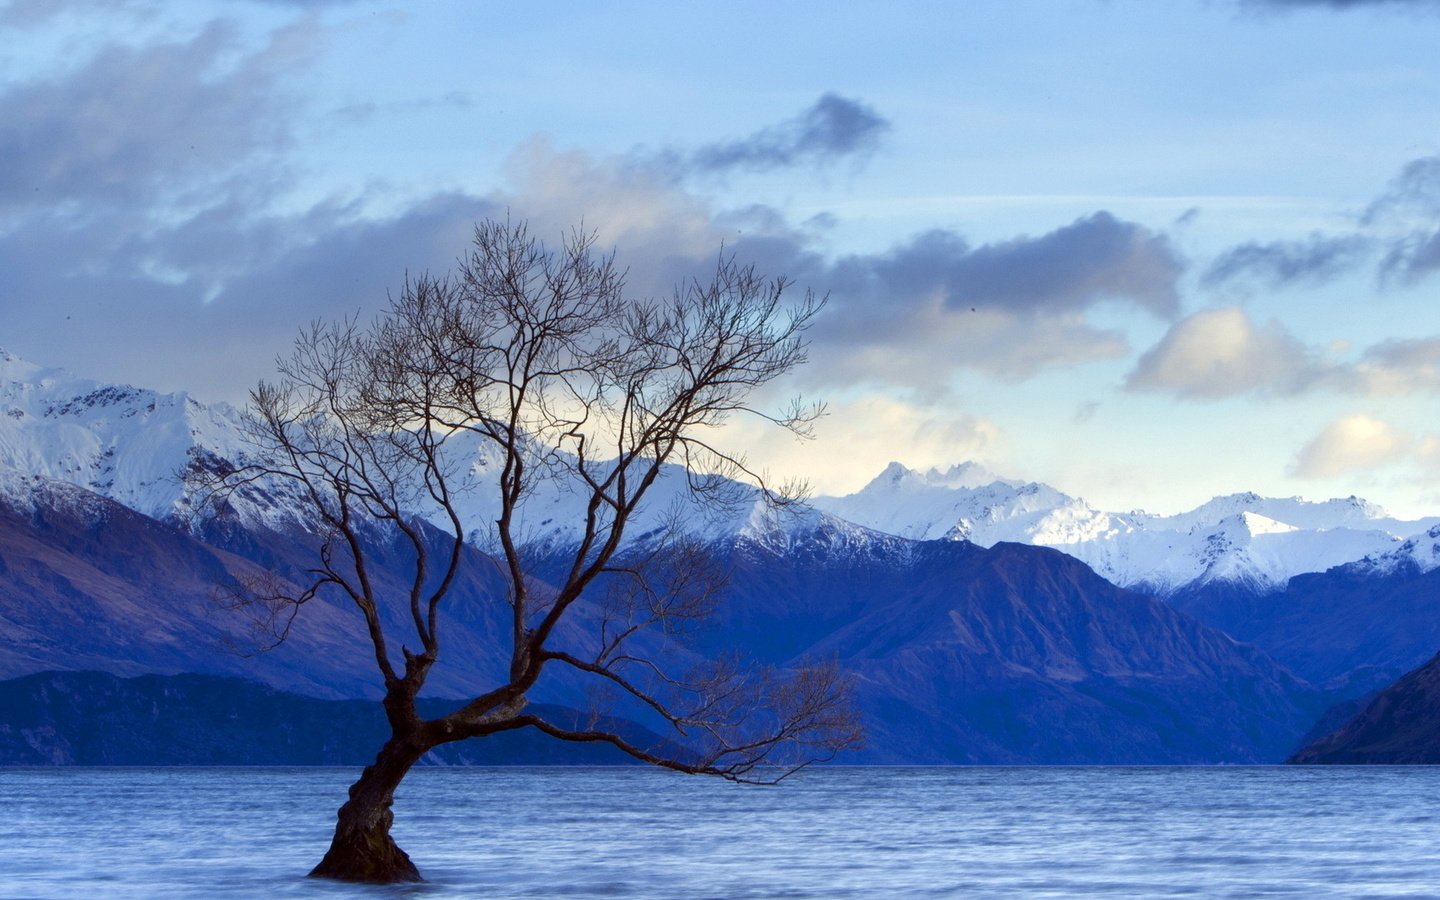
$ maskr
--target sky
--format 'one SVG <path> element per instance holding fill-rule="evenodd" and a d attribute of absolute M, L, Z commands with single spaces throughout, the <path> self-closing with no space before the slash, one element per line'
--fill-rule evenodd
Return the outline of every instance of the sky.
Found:
<path fill-rule="evenodd" d="M 1044 481 L 1105 509 L 1177 513 L 1220 493 L 1365 497 L 1402 516 L 1440 510 L 1440 0 L 973 0 L 953 2 L 510 3 L 307 0 L 0 0 L 0 349 L 91 378 L 240 403 L 311 320 L 374 315 L 410 272 L 444 272 L 466 248 L 475 221 L 507 215 L 554 239 L 579 226 L 615 252 L 636 295 L 663 295 L 726 253 L 829 299 L 811 334 L 810 362 L 774 391 L 824 400 L 830 412 L 807 443 L 740 421 L 723 437 L 773 476 L 805 476 L 820 494 L 856 491 L 892 460 L 920 469 L 974 460 L 1007 477 Z"/>

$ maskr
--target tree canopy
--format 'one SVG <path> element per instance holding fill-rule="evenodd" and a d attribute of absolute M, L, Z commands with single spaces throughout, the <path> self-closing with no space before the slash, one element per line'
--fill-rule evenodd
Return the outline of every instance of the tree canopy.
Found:
<path fill-rule="evenodd" d="M 722 253 L 712 273 L 658 299 L 631 297 L 613 255 L 597 253 L 593 235 L 574 230 L 553 250 L 535 238 L 524 223 L 486 221 L 476 227 L 472 247 L 450 274 L 411 277 L 374 322 L 316 322 L 303 332 L 275 380 L 252 391 L 248 429 L 260 462 L 223 475 L 220 488 L 235 491 L 275 478 L 292 486 L 321 535 L 306 583 L 274 578 L 237 585 L 231 600 L 266 612 L 282 634 L 298 609 L 321 593 L 338 594 L 358 608 L 380 677 L 392 735 L 351 791 L 329 852 L 312 874 L 364 882 L 419 879 L 418 871 L 389 836 L 393 790 L 412 764 L 437 745 L 527 726 L 567 741 L 604 741 L 649 764 L 738 780 L 770 781 L 857 743 L 859 730 L 844 677 L 832 664 L 774 673 L 736 657 L 705 658 L 680 649 L 677 640 L 711 613 L 723 594 L 723 570 L 679 519 L 636 542 L 626 532 L 659 480 L 680 477 L 692 502 L 713 504 L 742 499 L 784 506 L 795 492 L 770 485 L 744 458 L 715 444 L 715 428 L 738 414 L 758 416 L 802 436 L 822 410 L 798 401 L 776 412 L 759 407 L 755 392 L 806 361 L 804 333 L 824 303 L 810 292 L 792 301 L 787 279 L 764 277 Z M 446 600 L 463 566 L 492 565 L 499 574 L 508 673 L 441 718 L 422 719 L 415 701 L 442 655 Z M 525 709 L 528 693 L 554 669 L 595 683 L 621 713 L 629 709 L 669 727 L 666 743 L 643 747 L 614 730 L 549 721 Z M 566 490 L 581 501 L 566 544 L 535 548 L 527 542 L 526 502 L 541 488 Z M 405 592 L 384 591 L 374 576 L 376 529 L 396 536 L 408 548 Z M 494 522 L 465 521 L 465 496 L 488 491 Z M 470 458 L 477 447 L 495 463 L 478 479 Z"/>

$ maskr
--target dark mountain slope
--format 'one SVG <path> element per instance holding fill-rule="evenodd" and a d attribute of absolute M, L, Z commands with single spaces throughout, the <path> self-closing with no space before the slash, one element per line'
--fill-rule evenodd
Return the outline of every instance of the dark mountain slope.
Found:
<path fill-rule="evenodd" d="M 1335 731 L 1300 749 L 1287 761 L 1298 764 L 1440 764 L 1440 654 L 1424 665 L 1410 672 L 1377 694 L 1352 718 Z"/>
<path fill-rule="evenodd" d="M 1280 761 L 1324 707 L 1317 692 L 1252 647 L 1244 646 L 1151 598 L 1116 588 L 1074 559 L 1059 552 L 1017 544 L 1000 544 L 988 550 L 958 542 L 911 543 L 883 537 L 860 543 L 823 527 L 800 545 L 779 550 L 741 541 L 731 555 L 734 577 L 719 625 L 724 638 L 743 632 L 764 635 L 762 647 L 774 662 L 833 657 L 858 675 L 857 689 L 872 733 L 865 758 L 874 761 L 998 763 L 1178 763 Z"/>
<path fill-rule="evenodd" d="M 1422 573 L 1414 566 L 1402 566 L 1383 574 L 1364 564 L 1351 564 L 1323 572 L 1295 576 L 1281 592 L 1260 595 L 1229 592 L 1225 597 L 1200 591 L 1175 599 L 1177 605 L 1241 640 L 1255 644 L 1298 675 L 1331 691 L 1336 698 L 1357 697 L 1386 686 L 1430 658 L 1440 647 L 1440 569 Z"/>
<path fill-rule="evenodd" d="M 983 762 L 1241 762 L 1279 760 L 1320 712 L 1315 693 L 1266 657 L 1153 600 L 1115 588 L 1068 555 L 1007 543 L 987 550 L 966 543 L 905 541 L 822 520 L 819 525 L 775 541 L 742 538 L 722 547 L 718 561 L 734 572 L 718 615 L 698 646 L 703 653 L 736 647 L 780 667 L 808 657 L 834 658 L 857 675 L 857 695 L 871 728 L 870 748 L 853 761 L 924 763 Z M 245 529 L 233 520 L 214 523 L 203 532 L 209 544 L 72 486 L 47 483 L 25 503 L 0 507 L 0 675 L 21 675 L 49 669 L 94 669 L 122 675 L 191 672 L 248 677 L 282 690 L 327 697 L 374 696 L 377 675 L 352 610 L 320 598 L 303 608 L 288 641 L 273 651 L 248 658 L 226 649 L 226 641 L 244 640 L 243 619 L 209 601 L 214 585 L 255 570 L 298 579 L 311 561 L 311 537 Z M 501 653 L 507 608 L 492 565 L 476 552 L 445 606 L 444 654 L 431 679 L 433 694 L 454 697 L 485 688 L 505 661 Z M 385 591 L 404 591 L 404 546 L 375 536 L 376 578 Z M 582 684 L 562 671 L 538 701 L 589 708 Z M 566 643 L 580 648 L 594 609 L 578 609 Z M 651 650 L 667 637 L 646 637 Z"/>
<path fill-rule="evenodd" d="M 99 672 L 48 672 L 0 682 L 0 765 L 368 765 L 389 731 L 379 704 L 364 700 L 322 700 L 279 691 L 241 679 L 196 675 L 119 677 Z M 422 760 L 426 764 L 463 765 L 561 765 L 630 763 L 633 759 L 608 746 L 565 743 L 527 729 L 444 746 Z M 606 721 L 644 747 L 660 740 L 628 722 Z M 561 708 L 536 705 L 536 710 L 559 722 L 572 723 L 578 714 Z M 429 700 L 422 704 L 436 714 L 442 710 L 445 701 Z"/>
<path fill-rule="evenodd" d="M 77 487 L 40 482 L 22 503 L 0 501 L 0 676 L 16 676 L 46 669 L 96 669 L 125 675 L 194 671 L 251 676 L 308 693 L 337 694 L 360 691 L 364 648 L 349 635 L 345 612 L 321 601 L 306 611 L 308 620 L 292 642 L 259 660 L 247 659 L 241 651 L 255 647 L 242 619 L 218 608 L 210 600 L 217 585 L 259 570 L 244 559 L 198 542 L 185 534 Z"/>
<path fill-rule="evenodd" d="M 274 636 L 255 630 L 252 615 L 216 603 L 217 588 L 258 572 L 298 581 L 315 559 L 314 536 L 247 529 L 230 520 L 209 524 L 204 532 L 211 544 L 75 486 L 38 481 L 23 503 L 0 498 L 0 677 L 12 677 L 50 669 L 98 670 L 120 675 L 194 673 L 238 676 L 317 697 L 376 697 L 380 678 L 358 614 L 346 598 L 322 595 L 305 604 L 285 641 L 271 651 L 259 652 Z M 493 565 L 473 549 L 446 603 L 442 635 L 447 651 L 432 673 L 429 693 L 457 697 L 486 690 L 509 661 L 502 654 L 508 611 Z M 404 547 L 377 534 L 371 575 L 381 593 L 403 598 L 407 589 Z M 583 705 L 578 689 L 562 680 L 544 700 Z M 407 615 L 403 602 L 385 606 L 394 617 Z"/>

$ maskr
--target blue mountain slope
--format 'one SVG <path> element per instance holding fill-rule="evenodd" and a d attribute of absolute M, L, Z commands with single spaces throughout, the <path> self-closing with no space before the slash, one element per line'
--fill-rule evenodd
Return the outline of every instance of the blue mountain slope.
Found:
<path fill-rule="evenodd" d="M 1071 557 L 1049 550 L 1007 543 L 986 550 L 964 542 L 917 542 L 878 535 L 821 517 L 780 542 L 745 535 L 712 545 L 718 563 L 732 572 L 720 610 L 696 648 L 703 653 L 732 647 L 778 667 L 813 658 L 835 658 L 856 676 L 857 696 L 870 729 L 869 748 L 852 761 L 924 763 L 1007 762 L 1249 762 L 1281 759 L 1319 712 L 1315 692 L 1265 657 L 1151 599 L 1115 588 Z M 307 537 L 219 522 L 201 531 L 205 541 L 72 486 L 45 483 L 23 504 L 0 505 L 0 675 L 17 676 L 52 669 L 94 669 L 124 675 L 191 672 L 242 676 L 299 693 L 332 697 L 375 696 L 375 675 L 354 614 L 342 604 L 316 600 L 303 609 L 289 641 L 273 652 L 247 657 L 226 648 L 227 639 L 244 638 L 243 621 L 208 600 L 215 583 L 259 568 L 295 578 L 310 560 Z M 491 565 L 474 552 L 447 610 L 444 656 L 432 683 L 437 696 L 460 696 L 490 684 L 503 658 L 504 601 Z M 376 576 L 388 590 L 403 590 L 404 552 L 379 540 Z M 540 700 L 584 708 L 587 701 L 580 684 L 560 678 Z M 650 651 L 686 652 L 657 635 L 646 645 Z M 581 610 L 573 640 L 582 641 L 587 610 Z"/>
<path fill-rule="evenodd" d="M 1242 640 L 1251 642 L 1302 677 L 1330 691 L 1336 699 L 1356 697 L 1384 687 L 1427 660 L 1440 648 L 1440 569 L 1423 570 L 1415 566 L 1398 566 L 1381 570 L 1363 563 L 1293 577 L 1282 591 L 1260 593 L 1203 589 L 1173 599 L 1173 603 Z"/>
<path fill-rule="evenodd" d="M 1013 543 L 985 549 L 963 542 L 909 542 L 884 537 L 855 545 L 822 529 L 780 553 L 753 542 L 738 541 L 730 551 L 732 583 L 711 641 L 715 646 L 751 634 L 750 645 L 775 664 L 834 657 L 856 674 L 858 694 L 872 732 L 866 759 L 878 762 L 983 763 L 1175 763 L 1280 761 L 1293 748 L 1326 703 L 1317 691 L 1257 651 L 1151 598 L 1117 588 L 1076 560 L 1057 552 Z"/>

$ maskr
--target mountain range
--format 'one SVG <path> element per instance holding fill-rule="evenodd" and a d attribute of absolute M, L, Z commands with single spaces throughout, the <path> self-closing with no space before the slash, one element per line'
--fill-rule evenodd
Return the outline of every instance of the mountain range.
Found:
<path fill-rule="evenodd" d="M 985 546 L 1006 541 L 1053 547 L 1083 561 L 1112 583 L 1165 597 L 1213 583 L 1238 585 L 1259 592 L 1282 588 L 1291 577 L 1363 559 L 1380 560 L 1403 551 L 1405 541 L 1440 523 L 1440 516 L 1406 522 L 1387 515 L 1382 508 L 1356 497 L 1315 502 L 1294 498 L 1266 498 L 1250 492 L 1217 497 L 1188 512 L 1166 516 L 1138 512 L 1103 512 L 1048 485 L 999 478 L 975 463 L 964 463 L 945 470 L 916 471 L 894 463 L 861 490 L 845 497 L 816 497 L 814 505 L 848 520 L 884 532 L 918 540 L 966 540 Z M 1429 556 L 1416 562 L 1431 569 L 1440 562 Z"/>
<path fill-rule="evenodd" d="M 1314 503 L 1237 493 L 1176 516 L 1102 512 L 1049 486 L 1000 478 L 972 463 L 919 473 L 896 463 L 854 495 L 814 498 L 807 510 L 778 516 L 739 491 L 737 503 L 686 521 L 733 577 L 702 652 L 733 646 L 778 667 L 817 657 L 835 658 L 853 674 L 871 740 L 856 762 L 1276 762 L 1288 755 L 1328 705 L 1373 691 L 1430 658 L 1440 644 L 1429 599 L 1440 573 L 1440 517 L 1405 522 L 1356 497 Z M 261 654 L 245 620 L 215 601 L 215 585 L 244 572 L 299 573 L 315 541 L 301 504 L 275 484 L 238 499 L 221 519 L 201 515 L 179 472 L 242 462 L 251 454 L 239 410 L 187 397 L 89 381 L 0 352 L 0 678 L 54 670 L 238 676 L 316 698 L 374 697 L 379 687 L 349 608 L 323 601 L 307 604 L 286 643 Z M 497 672 L 499 619 L 481 543 L 449 605 L 450 653 L 431 681 L 437 697 L 462 697 Z M 528 535 L 537 542 L 564 546 L 577 520 L 574 497 L 559 489 L 538 493 L 526 509 Z M 685 501 L 683 472 L 658 482 L 648 513 L 631 530 L 640 539 Z M 474 445 L 456 447 L 457 459 L 482 488 L 495 461 Z M 476 533 L 494 514 L 480 489 L 462 512 Z M 543 700 L 561 704 L 585 702 L 561 680 Z"/>

